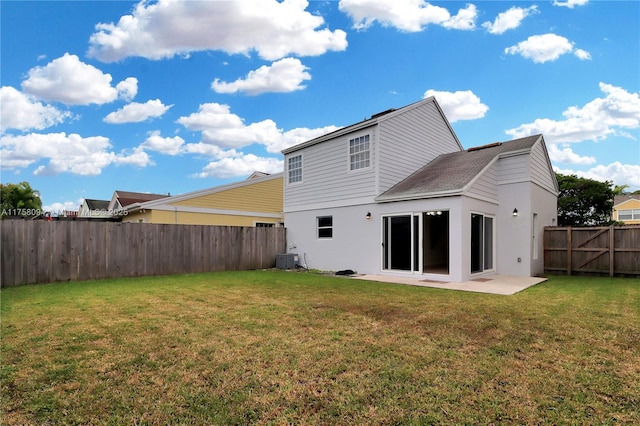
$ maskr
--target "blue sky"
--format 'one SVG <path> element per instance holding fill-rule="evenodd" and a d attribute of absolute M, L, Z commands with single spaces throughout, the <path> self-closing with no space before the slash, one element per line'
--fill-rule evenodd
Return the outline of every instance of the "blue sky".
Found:
<path fill-rule="evenodd" d="M 84 198 L 109 200 L 115 190 L 179 194 L 246 179 L 254 170 L 272 173 L 283 171 L 281 150 L 390 108 L 398 108 L 432 95 L 436 97 L 465 148 L 543 133 L 555 170 L 640 189 L 640 1 L 516 1 L 426 2 L 422 0 L 258 1 L 175 1 L 1 1 L 1 181 L 5 183 L 27 181 L 41 193 L 43 203 L 49 210 L 76 209 Z"/>

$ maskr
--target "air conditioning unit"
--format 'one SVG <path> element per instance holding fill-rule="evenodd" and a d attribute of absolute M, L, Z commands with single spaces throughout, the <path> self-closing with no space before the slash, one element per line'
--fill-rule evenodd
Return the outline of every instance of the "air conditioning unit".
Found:
<path fill-rule="evenodd" d="M 299 262 L 299 258 L 298 254 L 294 253 L 288 253 L 284 254 L 276 254 L 276 268 L 281 269 L 295 269 Z"/>

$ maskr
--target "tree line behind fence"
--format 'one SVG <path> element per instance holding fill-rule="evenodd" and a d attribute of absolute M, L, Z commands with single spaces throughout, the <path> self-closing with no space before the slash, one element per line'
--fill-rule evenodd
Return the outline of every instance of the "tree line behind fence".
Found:
<path fill-rule="evenodd" d="M 62 281 L 160 275 L 230 270 L 244 270 L 270 268 L 275 266 L 276 255 L 286 250 L 285 228 L 147 224 L 141 223 L 120 223 L 81 221 L 2 220 L 0 224 L 0 280 L 1 287 Z"/>

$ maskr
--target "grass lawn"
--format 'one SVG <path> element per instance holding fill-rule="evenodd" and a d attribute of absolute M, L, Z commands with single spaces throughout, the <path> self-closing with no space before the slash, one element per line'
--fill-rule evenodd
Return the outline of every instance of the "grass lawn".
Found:
<path fill-rule="evenodd" d="M 316 274 L 278 271 L 251 271 L 65 283 L 3 289 L 1 293 L 1 424 L 415 424 L 640 424 L 640 280 L 596 278 L 556 277 L 511 297 L 377 283 Z"/>

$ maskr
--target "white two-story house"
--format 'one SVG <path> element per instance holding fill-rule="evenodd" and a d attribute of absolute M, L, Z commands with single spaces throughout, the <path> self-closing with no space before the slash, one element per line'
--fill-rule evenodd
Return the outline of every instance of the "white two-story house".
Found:
<path fill-rule="evenodd" d="M 299 263 L 306 268 L 333 271 L 349 269 L 366 274 L 383 274 L 452 282 L 460 282 L 490 274 L 532 276 L 543 273 L 543 227 L 556 224 L 558 187 L 542 135 L 464 150 L 434 97 L 394 110 L 388 110 L 363 121 L 284 150 L 285 164 L 284 211 L 288 250 L 299 255 Z"/>

